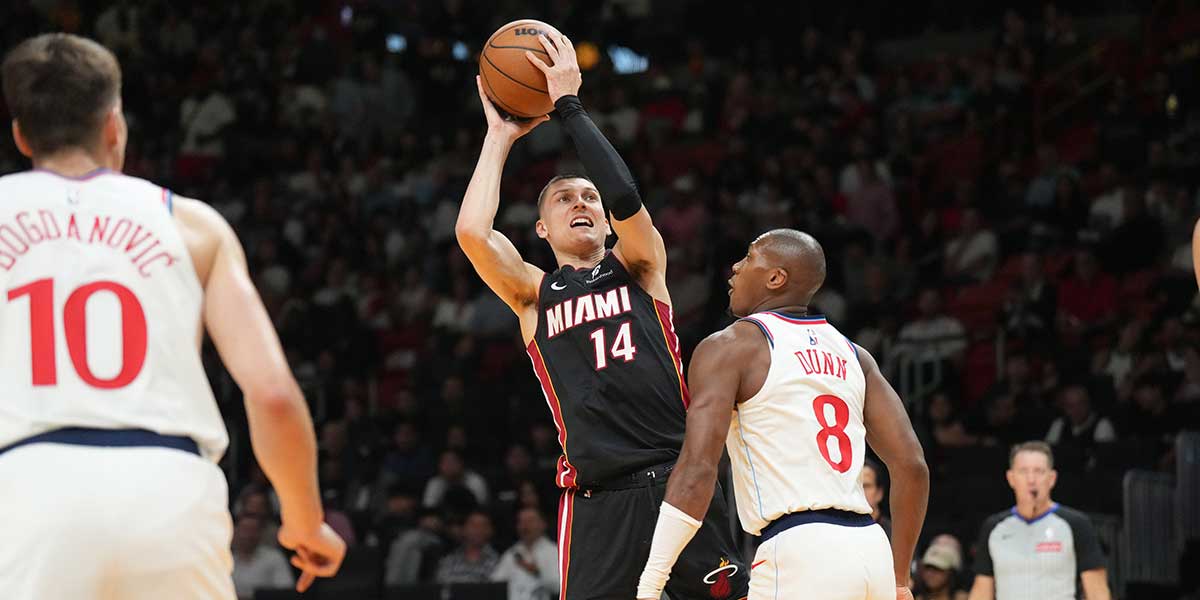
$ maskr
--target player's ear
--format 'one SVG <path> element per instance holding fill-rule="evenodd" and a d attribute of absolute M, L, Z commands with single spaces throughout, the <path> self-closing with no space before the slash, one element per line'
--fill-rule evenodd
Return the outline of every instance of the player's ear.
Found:
<path fill-rule="evenodd" d="M 1055 487 L 1057 479 L 1057 471 L 1052 469 L 1049 473 L 1049 486 L 1051 490 Z"/>
<path fill-rule="evenodd" d="M 19 124 L 16 119 L 13 119 L 11 125 L 12 136 L 17 147 L 21 154 L 27 158 L 32 159 L 32 151 L 31 147 L 21 131 Z"/>
<path fill-rule="evenodd" d="M 535 231 L 540 239 L 547 239 L 548 235 L 548 230 L 543 220 L 542 219 L 538 219 L 535 224 Z"/>
<path fill-rule="evenodd" d="M 1006 479 L 1010 487 L 1015 491 L 1018 487 L 1017 483 L 1015 480 L 1015 475 L 1014 470 L 1010 469 L 1006 471 Z"/>
<path fill-rule="evenodd" d="M 116 103 L 106 114 L 102 130 L 102 141 L 104 148 L 108 149 L 120 146 L 126 138 L 127 132 L 127 126 L 123 117 L 120 105 Z"/>
<path fill-rule="evenodd" d="M 772 269 L 767 281 L 767 285 L 768 289 L 776 290 L 781 288 L 786 285 L 789 277 L 787 272 L 784 268 L 776 268 Z"/>

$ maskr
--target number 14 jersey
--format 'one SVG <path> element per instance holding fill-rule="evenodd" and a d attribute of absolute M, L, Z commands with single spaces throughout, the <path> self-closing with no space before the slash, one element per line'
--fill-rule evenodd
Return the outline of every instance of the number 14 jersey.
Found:
<path fill-rule="evenodd" d="M 861 473 L 864 458 L 866 430 L 864 424 L 865 377 L 857 356 L 857 348 L 822 317 L 796 317 L 765 311 L 742 319 L 759 327 L 770 349 L 770 365 L 764 384 L 754 396 L 736 406 L 727 440 L 740 521 L 746 531 L 757 536 L 768 523 L 791 512 L 832 508 L 866 514 L 872 512 L 862 490 Z"/>
<path fill-rule="evenodd" d="M 610 251 L 593 269 L 579 270 L 567 265 L 544 277 L 539 292 L 539 318 L 536 333 L 527 349 L 553 417 L 563 451 L 558 462 L 557 485 L 564 488 L 585 487 L 676 459 L 683 442 L 688 398 L 670 306 L 650 296 Z"/>
<path fill-rule="evenodd" d="M 199 355 L 203 293 L 186 246 L 172 216 L 172 193 L 147 181 L 102 169 L 76 179 L 37 170 L 0 177 L 0 390 L 0 447 L 49 430 L 70 427 L 110 429 L 137 428 L 194 438 L 206 458 L 217 461 L 227 447 L 227 434 Z"/>

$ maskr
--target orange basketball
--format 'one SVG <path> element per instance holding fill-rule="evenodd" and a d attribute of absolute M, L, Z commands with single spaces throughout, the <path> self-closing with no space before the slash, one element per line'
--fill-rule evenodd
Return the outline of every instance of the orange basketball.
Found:
<path fill-rule="evenodd" d="M 480 57 L 480 74 L 485 92 L 498 108 L 512 116 L 520 118 L 529 118 L 547 114 L 555 109 L 547 91 L 547 85 L 545 75 L 527 59 L 524 53 L 528 50 L 546 63 L 551 65 L 551 60 L 536 36 L 544 33 L 557 32 L 555 28 L 541 21 L 526 19 L 508 23 L 495 32 L 486 42 Z"/>

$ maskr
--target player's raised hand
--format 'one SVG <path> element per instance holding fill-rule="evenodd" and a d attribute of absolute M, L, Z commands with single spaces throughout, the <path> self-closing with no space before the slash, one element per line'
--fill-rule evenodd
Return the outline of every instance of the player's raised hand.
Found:
<path fill-rule="evenodd" d="M 547 114 L 527 120 L 515 120 L 507 119 L 501 115 L 486 94 L 480 77 L 476 76 L 477 88 L 483 108 L 487 120 L 489 135 L 498 135 L 509 141 L 516 140 L 550 118 Z"/>
<path fill-rule="evenodd" d="M 905 586 L 897 586 L 896 595 L 896 600 L 914 600 L 914 597 L 909 587 Z"/>
<path fill-rule="evenodd" d="M 278 534 L 278 540 L 283 547 L 296 552 L 291 559 L 291 564 L 302 571 L 296 585 L 297 592 L 304 592 L 311 586 L 316 577 L 331 577 L 336 574 L 346 553 L 346 544 L 333 529 L 323 522 L 319 528 L 309 532 L 301 532 L 291 527 L 285 522 L 281 527 Z"/>
<path fill-rule="evenodd" d="M 575 51 L 571 42 L 565 35 L 552 31 L 538 36 L 539 41 L 546 51 L 551 61 L 549 65 L 529 50 L 525 52 L 526 57 L 531 63 L 545 74 L 547 81 L 547 90 L 552 101 L 556 102 L 560 97 L 568 95 L 577 95 L 582 82 L 582 78 Z"/>

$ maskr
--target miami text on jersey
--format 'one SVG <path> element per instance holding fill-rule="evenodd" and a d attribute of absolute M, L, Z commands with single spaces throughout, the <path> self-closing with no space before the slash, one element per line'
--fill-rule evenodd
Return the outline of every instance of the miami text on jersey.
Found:
<path fill-rule="evenodd" d="M 19 258 L 41 243 L 67 239 L 95 246 L 106 246 L 111 249 L 125 254 L 143 277 L 150 277 L 156 267 L 172 267 L 179 259 L 160 247 L 162 243 L 149 229 L 125 217 L 114 220 L 111 216 L 78 216 L 72 212 L 63 220 L 49 210 L 38 210 L 35 214 L 29 211 L 23 211 L 16 214 L 13 222 L 0 223 L 0 269 L 8 271 L 14 267 Z"/>
<path fill-rule="evenodd" d="M 603 293 L 590 294 L 566 300 L 546 309 L 547 331 L 547 338 L 552 338 L 564 331 L 578 325 L 632 311 L 628 287 L 622 286 Z"/>

